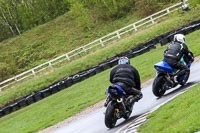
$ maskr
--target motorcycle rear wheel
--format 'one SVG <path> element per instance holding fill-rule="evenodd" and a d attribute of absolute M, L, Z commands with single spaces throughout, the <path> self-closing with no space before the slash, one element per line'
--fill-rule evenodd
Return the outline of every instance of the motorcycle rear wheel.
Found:
<path fill-rule="evenodd" d="M 153 84 L 152 89 L 153 93 L 156 97 L 160 97 L 163 96 L 166 91 L 165 86 L 164 87 L 166 80 L 165 82 L 165 78 L 163 76 L 159 76 L 155 78 Z"/>
<path fill-rule="evenodd" d="M 110 102 L 107 107 L 105 115 L 105 123 L 106 127 L 111 128 L 113 128 L 115 125 L 117 121 L 117 118 L 115 114 L 115 107 L 113 103 L 111 102 Z"/>

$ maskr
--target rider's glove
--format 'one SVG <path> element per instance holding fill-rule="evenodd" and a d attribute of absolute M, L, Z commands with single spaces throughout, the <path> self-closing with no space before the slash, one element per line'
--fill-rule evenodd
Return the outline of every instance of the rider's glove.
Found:
<path fill-rule="evenodd" d="M 191 64 L 194 60 L 194 58 L 193 53 L 189 52 L 188 55 L 190 59 Z"/>

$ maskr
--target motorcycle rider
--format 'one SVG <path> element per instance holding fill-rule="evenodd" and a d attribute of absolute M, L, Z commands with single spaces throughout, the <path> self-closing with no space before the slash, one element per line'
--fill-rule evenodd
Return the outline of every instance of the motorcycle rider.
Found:
<path fill-rule="evenodd" d="M 177 74 L 180 75 L 181 75 L 185 73 L 185 72 L 189 72 L 190 71 L 188 67 L 185 65 L 187 64 L 194 61 L 193 53 L 190 51 L 185 43 L 185 36 L 182 34 L 175 34 L 173 40 L 168 47 L 164 52 L 164 61 L 165 61 L 172 67 L 176 69 L 178 69 L 181 71 Z M 183 56 L 183 58 L 186 64 L 181 63 L 181 61 L 180 61 Z"/>
<path fill-rule="evenodd" d="M 118 61 L 118 65 L 114 68 L 111 70 L 110 75 L 110 82 L 114 85 L 116 84 L 122 87 L 128 95 L 132 95 L 133 96 L 132 103 L 135 102 L 139 101 L 143 96 L 143 94 L 141 92 L 141 86 L 140 77 L 138 72 L 136 68 L 130 65 L 130 62 L 128 58 L 126 57 L 120 57 L 120 59 Z M 106 107 L 110 100 L 109 96 L 108 95 L 105 103 L 104 106 Z"/>

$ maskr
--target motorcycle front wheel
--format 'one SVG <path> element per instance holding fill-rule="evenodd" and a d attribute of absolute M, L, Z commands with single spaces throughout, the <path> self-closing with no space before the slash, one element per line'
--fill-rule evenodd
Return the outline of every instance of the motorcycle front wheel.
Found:
<path fill-rule="evenodd" d="M 115 113 L 117 112 L 115 112 L 116 110 L 114 105 L 116 105 L 112 102 L 110 102 L 107 107 L 105 115 L 105 123 L 106 127 L 111 128 L 113 128 L 115 125 L 117 121 L 117 118 Z"/>
<path fill-rule="evenodd" d="M 166 84 L 165 78 L 163 76 L 159 76 L 155 78 L 153 84 L 152 89 L 153 93 L 156 97 L 160 97 L 163 96 L 166 91 L 165 86 L 165 82 Z"/>

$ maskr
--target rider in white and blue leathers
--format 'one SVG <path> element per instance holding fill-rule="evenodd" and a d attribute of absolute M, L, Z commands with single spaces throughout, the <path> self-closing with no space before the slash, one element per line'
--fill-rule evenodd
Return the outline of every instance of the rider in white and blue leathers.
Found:
<path fill-rule="evenodd" d="M 189 62 L 193 62 L 194 60 L 193 53 L 190 51 L 185 43 L 185 36 L 182 34 L 177 34 L 173 36 L 175 37 L 174 38 L 173 41 L 164 52 L 164 61 L 165 61 L 172 67 L 176 69 L 177 69 L 181 70 L 179 74 L 181 75 L 182 74 L 185 72 L 189 72 L 190 71 L 188 67 L 185 65 L 189 63 Z M 182 57 L 186 63 L 186 64 L 185 64 L 180 61 L 181 59 Z"/>

